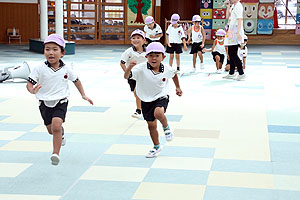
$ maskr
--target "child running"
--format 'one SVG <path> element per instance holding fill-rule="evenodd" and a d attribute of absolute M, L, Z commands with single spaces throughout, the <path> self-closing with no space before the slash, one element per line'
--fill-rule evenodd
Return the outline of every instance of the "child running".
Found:
<path fill-rule="evenodd" d="M 136 80 L 136 92 L 138 96 L 142 101 L 143 118 L 147 121 L 150 134 L 154 147 L 150 150 L 146 156 L 147 158 L 151 158 L 156 156 L 161 151 L 162 147 L 160 146 L 158 130 L 157 129 L 157 120 L 159 120 L 162 125 L 167 142 L 168 141 L 173 141 L 174 135 L 169 126 L 165 114 L 169 101 L 169 83 L 168 79 L 172 78 L 176 88 L 176 94 L 181 97 L 182 91 L 180 87 L 178 77 L 174 69 L 169 66 L 165 65 L 161 63 L 164 59 L 166 57 L 163 45 L 158 42 L 153 42 L 147 46 L 146 54 L 147 62 L 136 65 L 135 66 L 136 62 L 131 62 L 129 66 L 125 71 L 124 78 L 127 79 L 131 76 L 132 79 Z"/>
<path fill-rule="evenodd" d="M 202 50 L 203 50 L 205 43 L 205 35 L 204 28 L 200 25 L 201 21 L 201 17 L 198 15 L 194 15 L 192 19 L 193 25 L 189 28 L 188 33 L 188 45 L 191 41 L 192 43 L 192 45 L 190 54 L 193 54 L 193 67 L 192 72 L 195 72 L 196 70 L 196 64 L 197 54 L 199 57 L 201 62 L 200 65 L 200 69 L 204 69 L 203 57 L 202 53 L 203 54 Z"/>
<path fill-rule="evenodd" d="M 222 71 L 222 67 L 224 60 L 226 52 L 225 46 L 224 43 L 224 38 L 226 34 L 226 33 L 223 29 L 219 29 L 216 33 L 217 38 L 215 39 L 211 48 L 209 49 L 204 49 L 205 52 L 212 52 L 213 58 L 216 64 L 216 73 L 221 73 Z"/>
<path fill-rule="evenodd" d="M 64 131 L 62 124 L 65 120 L 68 103 L 68 97 L 70 94 L 68 80 L 72 81 L 75 85 L 84 100 L 86 100 L 93 105 L 93 101 L 86 96 L 82 84 L 78 77 L 70 67 L 64 63 L 61 59 L 65 54 L 65 41 L 59 34 L 51 34 L 44 40 L 44 54 L 46 61 L 33 69 L 28 78 L 27 89 L 31 94 L 35 94 L 40 103 L 39 108 L 42 117 L 49 134 L 53 135 L 53 152 L 50 158 L 53 165 L 57 165 L 60 161 L 59 155 L 61 146 L 65 145 L 66 140 L 64 137 Z"/>
<path fill-rule="evenodd" d="M 174 52 L 176 55 L 175 58 L 176 56 L 177 71 L 180 71 L 180 55 L 182 52 L 182 42 L 184 45 L 184 50 L 186 51 L 188 50 L 186 44 L 186 36 L 185 36 L 183 28 L 178 23 L 180 19 L 180 16 L 177 14 L 173 14 L 171 17 L 171 23 L 168 27 L 166 33 L 166 37 L 167 47 L 166 52 L 170 54 L 169 63 L 169 64 L 172 68 L 174 56 Z"/>
<path fill-rule="evenodd" d="M 151 43 L 152 42 L 158 42 L 163 35 L 163 33 L 161 27 L 156 23 L 155 22 L 153 17 L 151 16 L 147 16 L 145 19 L 145 23 L 146 25 L 144 27 L 144 32 L 147 34 L 145 35 L 146 39 L 147 45 Z"/>
<path fill-rule="evenodd" d="M 146 60 L 145 53 L 146 50 L 144 45 L 146 41 L 145 38 L 145 33 L 139 29 L 135 30 L 131 33 L 131 42 L 132 46 L 125 51 L 122 55 L 120 64 L 124 72 L 129 65 L 131 61 L 135 61 L 137 64 L 148 61 Z M 136 110 L 131 116 L 134 118 L 140 119 L 142 116 L 141 101 L 137 95 L 136 94 L 136 81 L 130 78 L 129 77 L 128 82 L 128 83 L 132 92 L 133 92 L 136 99 Z"/>

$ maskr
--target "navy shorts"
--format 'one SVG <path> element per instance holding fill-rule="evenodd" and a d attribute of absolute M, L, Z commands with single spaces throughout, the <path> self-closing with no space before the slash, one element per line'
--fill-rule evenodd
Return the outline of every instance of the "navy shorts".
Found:
<path fill-rule="evenodd" d="M 190 54 L 198 53 L 199 51 L 201 52 L 204 53 L 202 52 L 203 48 L 201 48 L 202 42 L 198 42 L 200 43 L 192 43 Z"/>
<path fill-rule="evenodd" d="M 150 102 L 141 102 L 142 111 L 143 116 L 146 121 L 151 121 L 151 122 L 155 120 L 154 113 L 154 111 L 156 107 L 164 107 L 164 112 L 166 112 L 168 106 L 169 100 L 169 96 L 165 96 L 167 97 L 162 97 L 154 101 Z"/>
<path fill-rule="evenodd" d="M 216 63 L 216 56 L 218 55 L 220 58 L 220 63 L 222 63 L 223 64 L 225 56 L 224 54 L 220 54 L 219 52 L 212 52 L 213 58 L 213 59 Z"/>
<path fill-rule="evenodd" d="M 40 100 L 40 104 L 39 109 L 42 117 L 44 121 L 44 125 L 50 125 L 52 122 L 52 118 L 57 117 L 61 118 L 63 121 L 64 123 L 65 121 L 66 113 L 67 111 L 68 101 L 66 102 L 64 101 L 63 103 L 59 102 L 58 102 L 56 106 L 52 108 L 51 107 L 47 107 L 42 100 Z"/>
<path fill-rule="evenodd" d="M 166 53 L 174 54 L 172 53 L 176 52 L 174 53 L 179 54 L 183 52 L 182 49 L 182 44 L 171 43 L 170 45 L 172 46 L 170 48 L 167 44 Z"/>
<path fill-rule="evenodd" d="M 130 91 L 131 89 L 132 93 L 135 89 L 136 85 L 136 81 L 132 79 L 128 79 L 128 83 L 130 87 Z"/>

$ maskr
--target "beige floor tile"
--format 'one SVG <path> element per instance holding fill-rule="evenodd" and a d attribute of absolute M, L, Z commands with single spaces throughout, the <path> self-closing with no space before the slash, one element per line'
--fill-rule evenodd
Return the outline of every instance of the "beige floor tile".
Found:
<path fill-rule="evenodd" d="M 176 129 L 175 128 L 174 133 L 176 136 L 176 137 L 180 137 L 197 138 L 219 138 L 220 132 L 221 131 L 215 130 L 208 130 L 190 129 Z"/>
<path fill-rule="evenodd" d="M 181 200 L 185 199 L 190 200 L 202 200 L 204 195 L 205 190 L 205 186 L 199 185 L 189 185 L 177 184 L 155 183 L 150 183 L 142 182 L 133 197 L 133 199 L 158 200 Z"/>
<path fill-rule="evenodd" d="M 22 173 L 25 170 L 33 164 L 19 163 L 0 163 L 0 177 L 15 177 Z"/>
<path fill-rule="evenodd" d="M 148 172 L 150 168 L 145 168 L 127 167 L 123 167 L 103 166 L 93 166 L 87 170 L 81 177 L 80 179 L 85 180 L 96 180 L 117 181 L 123 181 L 140 182 L 142 181 Z"/>
<path fill-rule="evenodd" d="M 198 158 L 178 157 L 174 157 L 158 156 L 154 162 L 152 166 L 152 168 L 157 168 L 174 169 L 193 170 L 208 170 L 208 172 L 211 168 L 212 163 L 212 159 L 204 158 Z"/>
<path fill-rule="evenodd" d="M 0 199 L 7 200 L 58 200 L 62 197 L 61 196 L 57 196 L 43 195 L 34 195 L 12 194 L 0 194 Z"/>
<path fill-rule="evenodd" d="M 43 141 L 12 141 L 7 144 L 0 147 L 0 150 L 9 151 L 19 151 L 36 152 L 50 152 L 52 149 L 52 141 L 47 142 Z"/>
<path fill-rule="evenodd" d="M 274 189 L 274 178 L 272 174 L 266 174 L 248 173 L 228 172 L 221 172 L 211 171 L 209 175 L 207 185 L 210 186 L 221 186 L 234 187 L 251 188 L 270 189 Z"/>
<path fill-rule="evenodd" d="M 127 155 L 146 155 L 151 148 L 153 146 L 148 145 L 144 145 L 130 144 L 114 144 L 104 153 L 106 154 L 110 154 Z"/>
<path fill-rule="evenodd" d="M 23 132 L 9 131 L 0 131 L 0 140 L 13 140 L 25 134 L 27 132 Z"/>
<path fill-rule="evenodd" d="M 275 183 L 275 189 L 280 190 L 287 190 L 300 191 L 300 176 L 296 176 L 280 175 L 274 175 Z"/>
<path fill-rule="evenodd" d="M 165 146 L 171 146 L 194 147 L 212 148 L 216 148 L 219 142 L 219 140 L 218 139 L 202 138 L 196 138 L 178 137 L 176 134 L 175 137 L 173 141 L 165 144 Z"/>

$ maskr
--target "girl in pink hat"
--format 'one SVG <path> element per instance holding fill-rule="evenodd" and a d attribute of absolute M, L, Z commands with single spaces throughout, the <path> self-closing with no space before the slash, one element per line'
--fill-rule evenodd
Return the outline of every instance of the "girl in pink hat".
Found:
<path fill-rule="evenodd" d="M 166 37 L 167 47 L 166 52 L 170 54 L 169 65 L 171 66 L 173 65 L 174 53 L 175 53 L 177 67 L 177 71 L 180 71 L 180 55 L 182 52 L 182 42 L 184 45 L 184 50 L 187 51 L 188 49 L 186 45 L 186 36 L 183 29 L 181 25 L 178 24 L 180 17 L 178 14 L 173 14 L 171 17 L 170 25 L 168 27 L 166 33 Z"/>

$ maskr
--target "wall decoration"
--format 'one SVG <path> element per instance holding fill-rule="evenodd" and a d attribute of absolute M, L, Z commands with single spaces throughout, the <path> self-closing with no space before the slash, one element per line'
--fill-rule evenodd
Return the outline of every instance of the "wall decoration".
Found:
<path fill-rule="evenodd" d="M 206 38 L 206 40 L 211 40 L 212 36 L 211 35 L 212 30 L 210 29 L 204 29 L 205 34 Z"/>
<path fill-rule="evenodd" d="M 300 34 L 300 24 L 297 24 L 296 27 L 296 31 L 295 32 L 296 34 Z"/>
<path fill-rule="evenodd" d="M 148 16 L 148 15 L 152 15 L 152 0 L 128 0 L 127 20 L 127 24 L 130 25 L 139 25 L 144 24 L 144 18 Z"/>
<path fill-rule="evenodd" d="M 300 14 L 300 3 L 297 3 L 297 14 Z"/>
<path fill-rule="evenodd" d="M 216 19 L 226 19 L 226 9 L 213 9 L 212 14 L 213 17 L 211 18 Z"/>
<path fill-rule="evenodd" d="M 212 19 L 212 9 L 200 9 L 200 15 L 202 19 Z"/>
<path fill-rule="evenodd" d="M 213 8 L 218 9 L 226 9 L 225 0 L 213 0 Z"/>
<path fill-rule="evenodd" d="M 213 8 L 213 4 L 212 0 L 201 0 L 200 3 L 200 8 L 202 8 L 206 9 L 211 8 L 212 9 Z"/>
<path fill-rule="evenodd" d="M 260 5 L 259 3 L 258 14 L 258 18 L 261 19 L 273 19 L 274 13 L 274 4 L 270 3 L 261 3 Z"/>
<path fill-rule="evenodd" d="M 216 29 L 212 29 L 211 32 L 211 36 L 212 40 L 215 40 L 216 38 L 216 34 L 217 30 Z"/>
<path fill-rule="evenodd" d="M 259 0 L 259 3 L 275 3 L 275 0 Z"/>
<path fill-rule="evenodd" d="M 212 28 L 213 29 L 224 29 L 226 24 L 226 20 L 224 19 L 213 19 Z"/>
<path fill-rule="evenodd" d="M 253 35 L 257 34 L 257 19 L 244 19 L 243 22 L 244 31 L 246 35 Z"/>
<path fill-rule="evenodd" d="M 203 23 L 202 25 L 204 29 L 212 29 L 212 19 L 205 19 L 204 18 Z"/>
<path fill-rule="evenodd" d="M 296 24 L 300 24 L 300 14 L 297 14 L 296 17 Z"/>
<path fill-rule="evenodd" d="M 259 3 L 259 0 L 240 0 L 241 3 Z"/>
<path fill-rule="evenodd" d="M 273 28 L 273 20 L 271 19 L 258 19 L 257 24 L 257 33 L 260 34 L 272 34 Z"/>
<path fill-rule="evenodd" d="M 243 17 L 245 19 L 250 19 L 257 18 L 258 12 L 258 3 L 244 3 L 242 4 L 244 8 Z"/>

